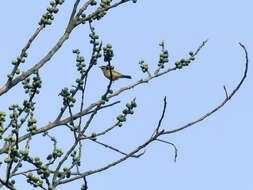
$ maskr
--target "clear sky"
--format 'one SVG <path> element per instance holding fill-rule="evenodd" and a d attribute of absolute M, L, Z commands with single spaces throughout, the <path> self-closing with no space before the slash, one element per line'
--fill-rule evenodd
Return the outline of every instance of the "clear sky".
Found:
<path fill-rule="evenodd" d="M 98 114 L 89 132 L 98 132 L 114 123 L 116 117 L 124 108 L 125 104 L 135 97 L 138 105 L 134 115 L 128 117 L 126 124 L 99 140 L 117 147 L 126 152 L 130 151 L 149 138 L 156 126 L 162 112 L 163 98 L 167 96 L 167 108 L 162 128 L 167 129 L 173 129 L 192 121 L 198 118 L 218 105 L 225 97 L 223 85 L 231 92 L 243 75 L 245 59 L 243 51 L 238 42 L 243 43 L 249 51 L 249 60 L 252 60 L 253 44 L 252 10 L 253 4 L 252 0 L 176 0 L 172 1 L 164 0 L 140 0 L 135 4 L 130 2 L 112 10 L 99 22 L 94 22 L 94 26 L 104 44 L 111 43 L 113 47 L 115 56 L 111 62 L 121 73 L 133 75 L 131 80 L 123 79 L 113 83 L 113 90 L 118 89 L 147 76 L 140 71 L 138 62 L 143 59 L 148 64 L 152 72 L 156 69 L 160 51 L 159 42 L 164 41 L 169 53 L 169 62 L 166 67 L 173 67 L 175 61 L 188 57 L 188 52 L 196 49 L 204 40 L 209 39 L 209 41 L 196 57 L 195 61 L 188 67 L 174 71 L 115 97 L 111 101 L 121 100 L 121 103 Z M 146 153 L 139 159 L 130 159 L 117 166 L 98 174 L 87 177 L 89 190 L 101 190 L 118 189 L 122 190 L 137 189 L 181 190 L 186 189 L 203 190 L 225 189 L 234 190 L 252 190 L 253 153 L 252 148 L 253 140 L 252 117 L 253 113 L 252 92 L 253 74 L 252 65 L 250 61 L 248 76 L 238 93 L 219 111 L 206 120 L 178 133 L 166 136 L 161 138 L 175 144 L 178 149 L 178 158 L 176 164 L 173 160 L 173 149 L 169 146 L 156 142 L 146 148 Z M 36 97 L 37 102 L 35 115 L 39 128 L 54 120 L 60 108 L 62 100 L 58 95 L 63 87 L 70 87 L 79 75 L 75 70 L 75 57 L 72 53 L 72 49 L 79 48 L 83 56 L 88 60 L 91 48 L 88 37 L 89 31 L 88 25 L 81 25 L 74 30 L 69 39 L 57 53 L 43 68 L 40 72 L 43 82 L 40 96 Z M 41 0 L 12 1 L 2 1 L 0 15 L 1 21 L 0 50 L 1 54 L 0 85 L 4 84 L 11 69 L 11 61 L 17 57 L 29 38 L 37 28 L 39 19 L 49 5 L 49 1 Z M 69 0 L 62 5 L 59 12 L 56 16 L 52 26 L 46 27 L 32 45 L 28 52 L 29 56 L 21 71 L 25 71 L 40 60 L 52 48 L 63 33 L 73 6 L 74 0 Z M 84 147 L 84 155 L 82 159 L 83 169 L 96 169 L 122 156 L 118 154 L 89 142 Z M 105 64 L 101 59 L 89 76 L 85 106 L 99 99 L 108 84 L 98 66 Z M 0 111 L 7 111 L 8 106 L 13 103 L 21 104 L 24 97 L 21 84 L 0 98 Z M 47 146 L 47 140 L 40 135 L 32 140 L 31 153 L 35 156 L 47 153 L 53 149 L 51 145 Z M 58 140 L 58 146 L 63 149 L 69 147 L 73 139 L 66 127 L 52 131 L 51 135 L 56 136 Z M 64 186 L 59 186 L 59 189 L 78 189 L 81 185 L 81 180 Z M 17 180 L 17 186 L 21 189 L 33 189 L 25 183 Z M 0 171 L 5 171 L 1 166 Z"/>

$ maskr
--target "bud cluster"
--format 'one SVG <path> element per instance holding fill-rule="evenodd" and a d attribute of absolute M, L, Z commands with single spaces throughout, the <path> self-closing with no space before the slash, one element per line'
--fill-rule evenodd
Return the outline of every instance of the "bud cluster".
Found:
<path fill-rule="evenodd" d="M 18 67 L 20 63 L 24 63 L 25 62 L 25 58 L 29 55 L 25 52 L 20 55 L 22 56 L 18 56 L 15 60 L 12 61 L 12 65 L 14 65 L 16 67 L 14 72 L 13 73 L 13 74 L 9 74 L 6 76 L 10 79 L 12 79 L 14 76 L 14 74 L 17 74 L 17 75 L 20 74 L 20 69 L 19 71 Z"/>
<path fill-rule="evenodd" d="M 98 11 L 99 11 L 108 7 L 109 7 L 112 1 L 113 0 L 101 0 L 101 2 L 97 10 Z M 96 15 L 93 19 L 95 20 L 99 20 L 106 15 L 107 11 L 102 11 Z"/>
<path fill-rule="evenodd" d="M 147 72 L 148 70 L 148 64 L 144 64 L 144 60 L 140 60 L 142 61 L 139 61 L 140 67 L 141 68 L 143 73 Z"/>
<path fill-rule="evenodd" d="M 159 44 L 162 48 L 162 53 L 160 55 L 158 66 L 160 68 L 164 68 L 164 63 L 167 63 L 169 61 L 168 58 L 168 52 L 169 51 L 165 50 L 164 41 L 163 41 Z"/>
<path fill-rule="evenodd" d="M 124 114 L 119 114 L 121 115 L 117 116 L 118 123 L 119 121 L 118 126 L 120 127 L 122 126 L 122 122 L 125 122 L 126 120 L 126 116 L 129 114 L 134 114 L 133 108 L 134 109 L 136 106 L 137 108 L 137 105 L 135 101 L 135 99 L 130 102 L 132 103 L 127 103 L 126 105 L 126 109 L 125 109 L 121 112 Z"/>
<path fill-rule="evenodd" d="M 42 186 L 43 182 L 40 178 L 35 176 L 31 173 L 30 172 L 27 176 L 28 180 L 27 178 L 27 182 L 31 184 L 35 187 L 37 187 Z"/>
<path fill-rule="evenodd" d="M 64 0 L 54 0 L 56 1 L 51 1 L 50 4 L 52 6 L 47 8 L 47 12 L 44 14 L 42 16 L 38 24 L 40 25 L 47 26 L 45 25 L 50 25 L 52 24 L 52 20 L 54 20 L 54 18 L 53 14 L 54 14 L 58 13 L 59 9 L 58 10 L 57 5 L 60 5 L 64 3 Z"/>
<path fill-rule="evenodd" d="M 112 58 L 114 55 L 112 48 L 112 45 L 111 44 L 107 44 L 106 47 L 103 48 L 104 54 L 103 53 L 104 57 L 104 61 L 107 62 L 112 60 Z"/>
<path fill-rule="evenodd" d="M 41 84 L 42 82 L 39 75 L 37 73 L 35 77 L 33 77 L 33 81 L 31 85 L 30 83 L 30 79 L 28 78 L 23 81 L 22 82 L 24 90 L 25 88 L 25 93 L 29 93 L 31 97 L 32 96 L 36 93 L 37 94 L 38 94 L 41 92 L 37 89 L 41 88 Z"/>
<path fill-rule="evenodd" d="M 179 61 L 175 62 L 175 65 L 177 69 L 181 69 L 182 67 L 187 66 L 191 63 L 191 61 L 195 60 L 195 56 L 193 52 L 189 52 L 190 57 L 187 59 L 182 59 Z"/>
<path fill-rule="evenodd" d="M 76 102 L 76 99 L 72 96 L 74 92 L 74 90 L 71 90 L 70 93 L 67 87 L 66 87 L 63 89 L 62 90 L 59 95 L 63 97 L 63 104 L 64 106 L 68 106 L 73 107 L 75 102 Z"/>

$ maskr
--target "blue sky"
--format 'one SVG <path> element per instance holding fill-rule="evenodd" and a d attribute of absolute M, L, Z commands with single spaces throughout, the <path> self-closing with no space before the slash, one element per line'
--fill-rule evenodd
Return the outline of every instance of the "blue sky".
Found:
<path fill-rule="evenodd" d="M 251 23 L 253 2 L 249 0 L 221 0 L 192 0 L 164 1 L 166 0 L 147 1 L 139 0 L 136 4 L 128 3 L 112 10 L 99 22 L 94 22 L 94 26 L 104 44 L 111 43 L 113 47 L 115 56 L 111 62 L 119 72 L 132 75 L 132 80 L 119 80 L 113 84 L 113 90 L 118 89 L 147 76 L 140 71 L 138 62 L 143 59 L 148 64 L 152 72 L 156 69 L 160 51 L 159 43 L 163 40 L 168 51 L 170 62 L 165 66 L 173 67 L 175 61 L 186 58 L 189 51 L 195 50 L 204 40 L 209 39 L 209 41 L 196 57 L 195 61 L 188 67 L 170 73 L 126 92 L 112 99 L 112 102 L 121 99 L 121 103 L 98 114 L 88 133 L 98 132 L 114 123 L 117 115 L 124 109 L 124 105 L 135 97 L 138 105 L 134 115 L 128 117 L 127 123 L 121 128 L 117 128 L 114 132 L 99 140 L 115 146 L 126 152 L 130 151 L 149 138 L 157 124 L 162 112 L 163 98 L 167 96 L 167 109 L 162 128 L 167 129 L 174 129 L 198 118 L 218 105 L 225 97 L 223 85 L 231 92 L 243 75 L 245 58 L 243 51 L 238 42 L 244 43 L 249 53 L 249 59 L 252 60 L 253 45 L 252 36 L 253 30 Z M 174 143 L 178 149 L 178 158 L 176 164 L 173 160 L 173 148 L 158 142 L 152 144 L 146 149 L 146 153 L 139 159 L 130 159 L 119 165 L 101 173 L 87 177 L 89 189 L 119 189 L 123 190 L 136 189 L 172 189 L 176 190 L 189 189 L 201 190 L 226 189 L 235 190 L 240 189 L 249 190 L 253 188 L 252 174 L 253 168 L 252 136 L 253 132 L 252 125 L 252 90 L 253 74 L 250 61 L 248 76 L 238 93 L 223 108 L 206 120 L 178 133 L 161 138 Z M 62 100 L 58 95 L 63 87 L 70 87 L 79 75 L 75 70 L 75 57 L 72 53 L 72 49 L 79 48 L 83 56 L 88 60 L 91 48 L 88 37 L 89 31 L 88 25 L 81 25 L 74 30 L 69 39 L 49 62 L 42 68 L 40 72 L 43 83 L 40 95 L 36 97 L 37 102 L 35 116 L 38 121 L 38 126 L 43 126 L 54 120 L 60 108 Z M 0 39 L 1 60 L 0 85 L 4 84 L 7 74 L 11 69 L 11 61 L 18 55 L 28 39 L 33 33 L 41 16 L 49 5 L 49 1 L 40 0 L 34 1 L 3 1 L 1 5 L 2 9 L 0 13 L 2 25 Z M 74 0 L 64 2 L 56 16 L 52 26 L 46 27 L 32 45 L 28 52 L 29 56 L 26 63 L 20 68 L 24 71 L 35 64 L 53 47 L 63 33 L 69 17 Z M 89 142 L 84 147 L 83 166 L 85 170 L 98 168 L 122 156 Z M 87 87 L 86 106 L 100 98 L 108 83 L 97 66 L 90 73 Z M 19 85 L 0 98 L 1 110 L 6 110 L 11 103 L 21 103 L 25 96 L 22 90 L 23 86 Z M 39 135 L 33 141 L 31 148 L 32 155 L 44 155 L 53 149 L 51 145 L 47 146 L 47 140 Z M 69 131 L 65 127 L 53 130 L 51 134 L 57 137 L 59 148 L 68 148 L 73 139 Z M 78 181 L 65 186 L 64 189 L 79 188 L 82 182 Z M 17 187 L 26 187 L 26 182 L 17 181 Z M 105 64 L 100 59 L 98 66 Z M 63 185 L 58 187 L 63 190 Z M 32 188 L 28 185 L 26 189 Z"/>

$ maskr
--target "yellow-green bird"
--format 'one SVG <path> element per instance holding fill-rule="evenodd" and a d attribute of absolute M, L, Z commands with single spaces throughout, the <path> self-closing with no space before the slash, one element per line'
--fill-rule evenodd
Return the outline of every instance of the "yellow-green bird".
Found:
<path fill-rule="evenodd" d="M 131 76 L 129 75 L 124 75 L 112 69 L 111 68 L 112 76 L 112 81 L 118 80 L 120 78 L 126 78 L 131 79 Z M 100 66 L 100 67 L 103 72 L 104 76 L 110 80 L 110 69 L 106 66 Z"/>

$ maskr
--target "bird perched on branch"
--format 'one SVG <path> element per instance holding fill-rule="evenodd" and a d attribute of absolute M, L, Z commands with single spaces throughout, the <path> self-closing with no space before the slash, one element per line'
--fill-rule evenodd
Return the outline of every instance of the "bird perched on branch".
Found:
<path fill-rule="evenodd" d="M 112 77 L 112 81 L 118 80 L 120 78 L 126 78 L 131 79 L 131 76 L 129 75 L 124 75 L 112 69 L 111 68 Z M 100 67 L 103 72 L 104 76 L 110 80 L 110 71 L 109 67 L 105 66 L 100 66 Z"/>

